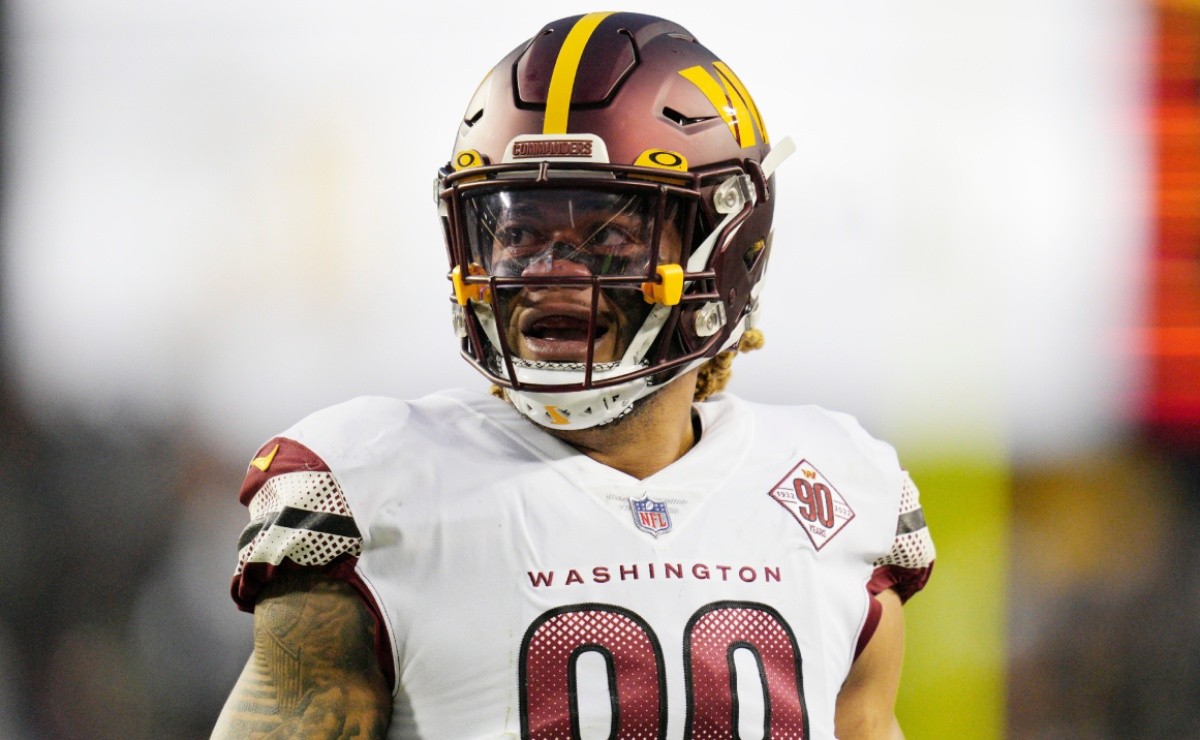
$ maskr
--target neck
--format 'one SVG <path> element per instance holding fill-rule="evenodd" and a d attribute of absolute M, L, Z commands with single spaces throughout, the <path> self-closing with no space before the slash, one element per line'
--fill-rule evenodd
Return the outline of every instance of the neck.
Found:
<path fill-rule="evenodd" d="M 698 369 L 673 380 L 669 384 L 642 400 L 631 413 L 619 421 L 595 428 L 578 430 L 549 430 L 553 434 L 592 459 L 626 473 L 638 479 L 645 479 L 679 459 L 696 443 L 691 410 Z"/>

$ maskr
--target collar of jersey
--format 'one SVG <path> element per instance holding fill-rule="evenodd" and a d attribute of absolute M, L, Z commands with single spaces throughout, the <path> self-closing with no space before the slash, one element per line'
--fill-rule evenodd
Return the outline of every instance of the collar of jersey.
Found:
<path fill-rule="evenodd" d="M 683 494 L 695 504 L 709 491 L 720 488 L 734 474 L 750 449 L 753 439 L 752 416 L 739 399 L 729 394 L 721 394 L 694 406 L 701 420 L 703 432 L 698 443 L 677 461 L 647 478 L 641 480 L 592 459 L 524 418 L 507 403 L 483 393 L 460 392 L 453 394 L 460 402 L 489 419 L 508 436 L 553 467 L 573 484 L 586 490 L 600 487 L 643 488 L 653 498 L 655 491 Z"/>

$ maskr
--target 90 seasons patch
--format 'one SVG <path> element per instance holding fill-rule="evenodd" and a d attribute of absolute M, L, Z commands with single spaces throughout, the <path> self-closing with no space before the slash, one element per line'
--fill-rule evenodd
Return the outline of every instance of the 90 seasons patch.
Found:
<path fill-rule="evenodd" d="M 855 514 L 846 500 L 829 481 L 808 460 L 802 460 L 769 491 L 769 495 L 792 514 L 808 535 L 815 548 L 819 550 L 854 518 Z"/>

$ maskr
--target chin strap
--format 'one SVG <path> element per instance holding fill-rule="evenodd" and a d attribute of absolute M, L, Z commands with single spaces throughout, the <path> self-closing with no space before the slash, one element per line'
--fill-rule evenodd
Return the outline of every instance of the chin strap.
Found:
<path fill-rule="evenodd" d="M 777 143 L 763 160 L 760 165 L 765 179 L 769 179 L 780 165 L 796 151 L 796 147 L 793 141 L 790 137 L 786 137 Z"/>

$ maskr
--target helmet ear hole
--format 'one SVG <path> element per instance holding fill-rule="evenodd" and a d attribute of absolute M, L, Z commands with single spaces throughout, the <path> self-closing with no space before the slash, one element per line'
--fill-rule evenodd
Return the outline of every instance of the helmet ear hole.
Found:
<path fill-rule="evenodd" d="M 752 271 L 757 262 L 765 252 L 766 243 L 765 239 L 759 239 L 750 246 L 743 256 L 744 263 L 748 271 Z"/>

